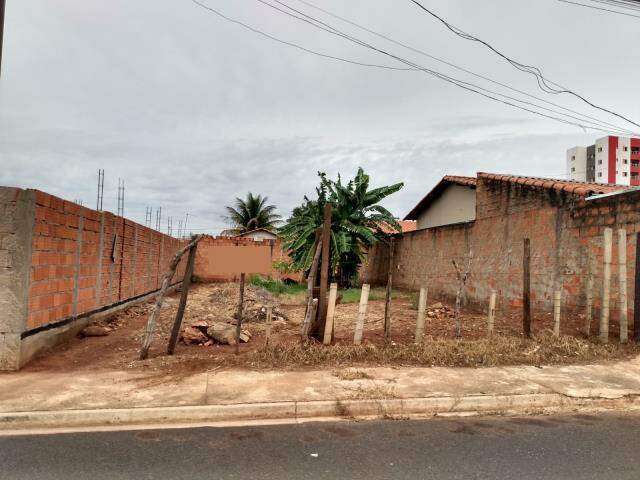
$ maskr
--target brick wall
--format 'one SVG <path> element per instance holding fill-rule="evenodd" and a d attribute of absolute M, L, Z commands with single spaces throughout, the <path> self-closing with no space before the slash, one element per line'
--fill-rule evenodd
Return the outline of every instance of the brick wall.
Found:
<path fill-rule="evenodd" d="M 182 246 L 184 242 L 108 212 L 99 212 L 36 190 L 35 195 L 35 220 L 32 243 L 27 330 L 38 328 L 70 317 L 79 315 L 153 291 L 159 288 L 162 275 L 166 270 L 173 254 Z M 186 259 L 182 260 L 173 281 L 179 281 L 184 273 Z"/>
<path fill-rule="evenodd" d="M 37 340 L 44 331 L 48 332 L 47 345 L 53 344 L 57 331 L 74 324 L 85 315 L 154 291 L 159 288 L 161 279 L 176 251 L 183 246 L 184 242 L 107 212 L 98 212 L 40 191 L 6 187 L 0 187 L 0 370 L 13 370 L 25 363 L 46 342 Z M 173 283 L 179 282 L 183 277 L 186 264 L 186 255 L 179 265 Z"/>
<path fill-rule="evenodd" d="M 295 273 L 289 274 L 284 274 L 274 268 L 274 262 L 287 261 L 288 257 L 282 250 L 281 240 L 255 240 L 243 237 L 213 237 L 209 236 L 200 241 L 197 251 L 195 269 L 195 276 L 201 281 L 229 281 L 236 280 L 240 273 L 257 274 L 278 278 L 288 277 L 296 280 L 300 280 L 300 274 Z"/>
<path fill-rule="evenodd" d="M 551 312 L 554 290 L 561 289 L 563 293 L 563 309 L 573 312 L 583 312 L 585 308 L 589 255 L 596 259 L 594 301 L 597 315 L 602 293 L 603 247 L 603 231 L 606 226 L 614 229 L 611 295 L 611 316 L 613 325 L 617 321 L 619 292 L 618 271 L 618 228 L 627 231 L 627 292 L 630 320 L 633 313 L 636 238 L 634 234 L 640 230 L 640 191 L 589 200 L 565 192 L 479 178 L 476 190 L 477 202 L 476 220 L 468 223 L 433 228 L 406 233 L 396 241 L 394 268 L 394 286 L 416 290 L 422 285 L 429 286 L 429 297 L 454 299 L 458 285 L 452 259 L 465 266 L 470 252 L 474 254 L 466 292 L 467 302 L 484 307 L 492 290 L 496 290 L 500 309 L 521 307 L 522 290 L 523 239 L 531 238 L 531 292 L 533 309 Z M 360 273 L 364 282 L 383 284 L 387 281 L 388 247 L 379 243 L 370 253 Z"/>

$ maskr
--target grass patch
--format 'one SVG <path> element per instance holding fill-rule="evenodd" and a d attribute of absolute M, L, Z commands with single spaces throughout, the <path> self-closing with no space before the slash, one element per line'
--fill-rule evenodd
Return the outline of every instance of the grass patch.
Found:
<path fill-rule="evenodd" d="M 352 288 L 348 289 L 340 290 L 339 294 L 342 294 L 342 298 L 341 303 L 359 303 L 360 300 L 361 290 L 360 288 Z M 369 301 L 376 300 L 384 300 L 386 297 L 386 288 L 371 288 L 369 295 Z M 392 290 L 391 298 L 399 298 L 403 295 L 399 292 Z"/>
<path fill-rule="evenodd" d="M 553 365 L 586 363 L 595 361 L 599 362 L 631 357 L 640 353 L 640 347 L 633 344 L 623 345 L 593 343 L 589 340 L 566 336 L 555 338 L 551 332 L 543 332 L 530 340 L 523 337 L 494 335 L 493 337 L 476 340 L 439 340 L 427 341 L 421 345 L 409 344 L 387 344 L 378 346 L 371 344 L 357 346 L 351 345 L 336 345 L 328 347 L 314 343 L 274 345 L 251 353 L 238 359 L 241 363 L 260 368 L 283 368 L 320 367 L 337 368 L 376 365 L 474 367 L 506 366 L 511 365 Z"/>
<path fill-rule="evenodd" d="M 249 280 L 249 283 L 255 286 L 263 288 L 271 293 L 275 295 L 296 295 L 306 291 L 306 286 L 299 284 L 289 284 L 282 282 L 282 281 L 259 275 L 252 275 Z"/>

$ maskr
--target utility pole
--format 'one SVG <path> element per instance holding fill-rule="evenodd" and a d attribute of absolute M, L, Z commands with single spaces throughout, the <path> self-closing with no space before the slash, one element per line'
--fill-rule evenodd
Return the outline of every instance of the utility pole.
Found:
<path fill-rule="evenodd" d="M 3 42 L 4 28 L 5 6 L 5 0 L 0 0 L 0 76 L 1 78 L 2 66 L 2 60 Z"/>

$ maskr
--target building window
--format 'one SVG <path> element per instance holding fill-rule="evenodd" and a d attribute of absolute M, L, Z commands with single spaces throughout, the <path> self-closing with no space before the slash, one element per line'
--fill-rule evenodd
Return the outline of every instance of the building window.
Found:
<path fill-rule="evenodd" d="M 575 172 L 575 167 L 572 167 L 571 170 L 573 172 Z"/>
<path fill-rule="evenodd" d="M 602 177 L 602 172 L 598 172 L 598 177 Z"/>
<path fill-rule="evenodd" d="M 625 152 L 628 151 L 628 147 L 626 146 L 624 146 L 623 149 Z"/>
<path fill-rule="evenodd" d="M 598 165 L 601 165 L 602 164 L 602 160 L 600 158 L 598 161 Z"/>
<path fill-rule="evenodd" d="M 602 152 L 603 148 L 602 150 L 602 147 L 598 147 L 598 151 L 597 149 L 598 152 Z"/>
<path fill-rule="evenodd" d="M 624 164 L 628 164 L 628 160 L 626 159 L 624 159 L 623 162 Z"/>
<path fill-rule="evenodd" d="M 628 176 L 627 172 L 623 172 L 623 177 L 627 177 Z"/>
<path fill-rule="evenodd" d="M 573 161 L 575 161 L 575 155 L 573 155 L 571 159 Z"/>

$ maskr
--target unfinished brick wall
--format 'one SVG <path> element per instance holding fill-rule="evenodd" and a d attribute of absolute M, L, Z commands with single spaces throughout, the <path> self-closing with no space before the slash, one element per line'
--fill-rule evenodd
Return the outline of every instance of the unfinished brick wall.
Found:
<path fill-rule="evenodd" d="M 36 335 L 43 330 L 53 330 L 90 313 L 154 291 L 159 288 L 162 276 L 175 253 L 186 243 L 108 212 L 98 212 L 40 191 L 5 187 L 0 187 L 0 281 L 0 306 L 7 307 L 0 323 L 0 369 L 13 369 L 24 363 L 33 352 L 24 353 L 23 340 Z M 183 278 L 186 261 L 184 257 L 172 282 L 178 282 Z M 13 342 L 10 350 L 7 338 Z"/>
<path fill-rule="evenodd" d="M 173 254 L 182 246 L 184 242 L 108 212 L 99 212 L 36 190 L 35 220 L 32 247 L 27 330 L 59 321 L 71 316 L 76 316 L 153 291 L 159 288 L 162 275 L 166 270 Z M 185 263 L 184 259 L 179 266 L 174 281 L 179 281 L 184 273 Z"/>
<path fill-rule="evenodd" d="M 197 251 L 195 267 L 195 276 L 202 281 L 232 281 L 239 278 L 240 273 L 257 274 L 281 279 L 285 277 L 297 280 L 301 279 L 299 273 L 284 274 L 273 267 L 276 262 L 288 261 L 288 257 L 282 249 L 282 244 L 280 240 L 255 240 L 244 237 L 215 237 L 207 236 L 199 244 Z"/>
<path fill-rule="evenodd" d="M 422 285 L 428 286 L 430 298 L 454 299 L 458 285 L 452 260 L 465 267 L 469 252 L 473 252 L 472 267 L 466 290 L 467 301 L 485 307 L 492 289 L 497 292 L 499 308 L 516 308 L 522 305 L 523 240 L 528 237 L 531 242 L 531 292 L 533 309 L 551 312 L 554 290 L 561 289 L 564 310 L 584 313 L 589 254 L 595 257 L 594 288 L 595 319 L 601 302 L 603 259 L 603 231 L 606 226 L 614 229 L 611 293 L 611 318 L 614 325 L 619 313 L 618 262 L 618 228 L 627 231 L 627 290 L 630 324 L 633 312 L 636 240 L 634 234 L 640 230 L 640 192 L 631 192 L 586 201 L 580 196 L 560 191 L 489 180 L 479 177 L 476 191 L 477 199 L 476 220 L 469 223 L 439 227 L 406 233 L 396 241 L 393 281 L 395 286 L 416 290 Z M 370 253 L 360 273 L 364 282 L 383 284 L 387 281 L 388 247 L 379 243 Z"/>

